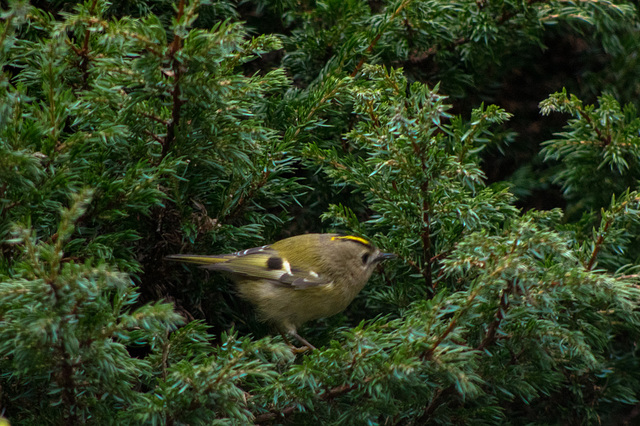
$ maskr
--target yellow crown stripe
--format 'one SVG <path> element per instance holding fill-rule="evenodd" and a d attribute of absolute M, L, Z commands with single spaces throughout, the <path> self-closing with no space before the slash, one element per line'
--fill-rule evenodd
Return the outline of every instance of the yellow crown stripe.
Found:
<path fill-rule="evenodd" d="M 371 245 L 371 243 L 365 239 L 360 237 L 354 236 L 349 236 L 336 236 L 332 237 L 332 240 L 341 239 L 343 239 L 355 241 L 365 245 Z"/>

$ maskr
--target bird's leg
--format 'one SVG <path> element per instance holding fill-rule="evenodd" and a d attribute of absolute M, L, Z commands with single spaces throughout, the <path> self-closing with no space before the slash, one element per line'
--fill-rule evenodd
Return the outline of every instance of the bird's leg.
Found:
<path fill-rule="evenodd" d="M 295 332 L 291 332 L 291 333 L 297 340 L 305 345 L 310 351 L 317 350 L 313 345 L 301 336 L 296 332 L 294 331 Z"/>
<path fill-rule="evenodd" d="M 293 352 L 297 354 L 298 353 L 303 353 L 308 351 L 317 350 L 314 346 L 294 331 L 290 331 L 288 332 L 306 346 L 298 348 L 292 343 L 290 341 L 285 333 L 281 331 L 281 334 L 285 342 L 291 347 Z"/>

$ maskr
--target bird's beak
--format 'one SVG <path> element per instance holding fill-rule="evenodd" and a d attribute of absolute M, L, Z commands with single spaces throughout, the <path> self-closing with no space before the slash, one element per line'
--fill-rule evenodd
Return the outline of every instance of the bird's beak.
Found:
<path fill-rule="evenodd" d="M 379 253 L 375 260 L 375 261 L 379 262 L 388 259 L 392 259 L 397 257 L 395 254 L 391 253 L 386 253 L 380 252 L 382 253 Z"/>

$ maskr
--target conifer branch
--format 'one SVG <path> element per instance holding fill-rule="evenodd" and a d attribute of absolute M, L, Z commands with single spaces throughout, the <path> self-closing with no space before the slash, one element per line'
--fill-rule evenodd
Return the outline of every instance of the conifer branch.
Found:
<path fill-rule="evenodd" d="M 431 219 L 431 206 L 429 201 L 430 183 L 428 176 L 427 161 L 424 157 L 425 153 L 423 148 L 417 144 L 415 140 L 411 139 L 411 143 L 415 154 L 420 160 L 420 165 L 423 173 L 422 177 L 423 181 L 420 187 L 422 202 L 422 215 L 421 222 L 422 228 L 420 236 L 422 243 L 422 255 L 424 264 L 422 267 L 422 273 L 425 280 L 425 284 L 431 297 L 435 294 L 433 285 L 432 276 Z"/>
<path fill-rule="evenodd" d="M 436 389 L 435 393 L 425 408 L 423 414 L 417 420 L 415 424 L 429 424 L 429 420 L 431 416 L 437 407 L 439 402 L 445 397 L 449 396 L 453 394 L 455 390 L 453 384 L 445 388 L 440 388 Z"/>
<path fill-rule="evenodd" d="M 342 87 L 343 83 L 338 83 L 326 93 L 323 94 L 322 98 L 318 101 L 311 107 L 309 111 L 303 119 L 301 123 L 298 123 L 297 127 L 291 139 L 295 140 L 305 126 L 308 121 L 314 116 L 317 110 L 336 95 L 341 87 Z"/>
<path fill-rule="evenodd" d="M 413 0 L 404 0 L 392 14 L 388 19 L 385 24 L 381 27 L 376 35 L 370 43 L 366 49 L 363 55 L 354 70 L 351 74 L 351 77 L 355 77 L 358 73 L 364 64 L 368 56 L 373 50 L 384 33 L 387 26 L 390 25 L 411 2 Z"/>
<path fill-rule="evenodd" d="M 599 232 L 587 264 L 585 265 L 585 269 L 592 270 L 593 267 L 604 243 L 610 228 L 619 213 L 627 209 L 632 200 L 636 204 L 640 199 L 637 194 L 631 199 L 626 199 L 616 205 L 612 206 L 612 208 L 608 213 L 608 218 Z"/>
<path fill-rule="evenodd" d="M 598 139 L 601 143 L 603 147 L 607 146 L 611 143 L 612 139 L 611 135 L 604 135 L 597 125 L 593 121 L 587 112 L 580 106 L 576 108 L 578 113 L 596 133 Z"/>
<path fill-rule="evenodd" d="M 502 184 L 486 186 L 480 150 L 508 134 L 507 127 L 492 135 L 490 127 L 509 114 L 500 108 L 467 111 L 469 82 L 496 83 L 488 69 L 516 67 L 528 78 L 530 51 L 542 45 L 545 24 L 554 19 L 558 36 L 566 22 L 583 15 L 584 29 L 596 22 L 603 38 L 638 25 L 638 16 L 629 5 L 602 1 L 574 2 L 526 0 L 502 5 L 486 0 L 455 3 L 409 1 L 308 5 L 280 2 L 277 7 L 228 9 L 225 2 L 199 8 L 198 0 L 142 3 L 135 16 L 126 16 L 134 7 L 87 0 L 73 9 L 64 2 L 8 2 L 0 19 L 0 194 L 0 420 L 18 424 L 101 424 L 292 423 L 325 424 L 346 419 L 348 423 L 414 424 L 491 423 L 520 414 L 527 423 L 543 423 L 546 415 L 561 423 L 616 418 L 633 423 L 640 411 L 630 396 L 640 393 L 640 381 L 626 380 L 640 335 L 637 237 L 640 209 L 627 190 L 640 174 L 636 141 L 640 126 L 637 110 L 605 94 L 598 107 L 582 105 L 577 97 L 558 93 L 540 107 L 573 114 L 566 131 L 547 143 L 547 157 L 563 160 L 555 173 L 573 209 L 598 209 L 619 193 L 587 236 L 587 219 L 556 211 L 522 211 Z M 253 337 L 261 332 L 223 289 L 204 287 L 201 274 L 186 278 L 187 269 L 167 270 L 159 259 L 164 251 L 197 242 L 194 252 L 213 255 L 247 248 L 250 241 L 293 233 L 330 231 L 314 221 L 321 216 L 368 236 L 380 247 L 396 248 L 402 258 L 377 266 L 385 269 L 347 310 L 345 328 L 364 321 L 345 337 L 357 342 L 336 343 L 301 361 L 276 339 Z M 429 57 L 429 69 L 401 70 L 366 64 L 380 51 L 386 63 Z M 89 209 L 59 209 L 86 182 L 98 189 Z M 448 77 L 441 82 L 450 100 L 422 81 L 433 71 Z M 305 179 L 315 183 L 318 163 L 328 176 L 305 198 Z M 321 322 L 317 333 L 329 339 L 341 319 Z M 625 42 L 610 48 L 611 57 L 633 52 Z M 255 19 L 259 15 L 285 19 L 278 28 Z M 234 323 L 240 328 L 223 343 L 219 333 Z M 299 196 L 303 218 L 287 214 Z M 466 65 L 453 64 L 450 50 L 464 55 Z M 286 34 L 255 34 L 268 27 Z M 251 31 L 241 22 L 250 13 Z M 221 213 L 213 220 L 207 208 Z"/>
<path fill-rule="evenodd" d="M 252 200 L 257 192 L 268 183 L 268 180 L 270 175 L 270 171 L 267 167 L 261 174 L 260 179 L 252 184 L 247 192 L 247 193 L 241 195 L 233 208 L 230 212 L 225 215 L 227 221 L 231 221 L 239 216 L 243 211 L 246 205 L 247 201 Z"/>
<path fill-rule="evenodd" d="M 157 115 L 151 114 L 145 111 L 140 111 L 139 113 L 143 116 L 144 116 L 160 124 L 165 126 L 169 126 L 170 125 L 170 121 L 163 118 Z"/>
<path fill-rule="evenodd" d="M 597 239 L 594 244 L 592 252 L 588 262 L 584 267 L 588 270 L 592 270 L 598 255 L 601 249 L 605 239 L 605 237 L 612 222 L 612 220 L 608 220 L 605 224 L 604 228 L 602 230 L 599 234 Z"/>
<path fill-rule="evenodd" d="M 317 395 L 317 399 L 321 401 L 329 401 L 346 394 L 358 388 L 362 385 L 371 382 L 374 378 L 366 378 L 355 384 L 347 385 L 347 384 L 336 386 Z M 273 411 L 261 414 L 255 417 L 254 422 L 256 424 L 274 420 L 280 418 L 285 418 L 290 415 L 295 413 L 299 409 L 297 405 L 291 405 L 279 411 Z"/>
<path fill-rule="evenodd" d="M 509 280 L 506 288 L 501 291 L 499 306 L 495 314 L 494 319 L 490 324 L 485 335 L 485 336 L 480 344 L 476 349 L 479 351 L 483 351 L 491 344 L 495 341 L 497 331 L 501 323 L 504 319 L 509 306 L 509 300 L 508 298 L 515 288 L 513 280 Z"/>
<path fill-rule="evenodd" d="M 424 360 L 430 360 L 435 352 L 435 351 L 449 335 L 455 328 L 460 317 L 469 310 L 472 305 L 472 303 L 480 292 L 480 288 L 479 287 L 472 291 L 467 298 L 466 303 L 462 308 L 458 309 L 452 318 L 451 318 L 447 327 L 437 338 L 435 342 L 433 343 L 429 349 L 420 355 L 420 358 Z"/>
<path fill-rule="evenodd" d="M 7 15 L 4 19 L 0 18 L 0 19 L 5 21 L 4 24 L 4 29 L 0 35 L 0 46 L 3 46 L 6 39 L 12 26 L 12 22 L 16 17 L 15 12 L 13 12 Z"/>
<path fill-rule="evenodd" d="M 423 228 L 421 234 L 424 264 L 423 267 L 423 275 L 425 279 L 425 285 L 430 291 L 432 297 L 434 293 L 432 278 L 432 260 L 431 239 L 431 207 L 428 199 L 429 195 L 429 181 L 427 178 L 421 187 L 421 191 L 423 200 L 422 209 L 422 220 Z M 425 166 L 424 161 L 422 166 Z"/>
<path fill-rule="evenodd" d="M 176 138 L 176 130 L 180 123 L 181 115 L 181 109 L 184 102 L 181 97 L 181 79 L 184 71 L 184 67 L 176 56 L 182 47 L 183 41 L 179 34 L 174 33 L 174 37 L 172 42 L 169 46 L 167 57 L 171 64 L 173 77 L 173 86 L 171 92 L 172 101 L 171 118 L 167 127 L 167 134 L 162 147 L 161 159 L 166 157 Z M 178 23 L 182 19 L 184 12 L 185 0 L 180 0 L 177 13 L 176 20 Z"/>
<path fill-rule="evenodd" d="M 409 62 L 414 63 L 420 63 L 443 51 L 452 52 L 458 47 L 473 42 L 472 38 L 464 36 L 465 37 L 459 37 L 454 40 L 445 46 L 440 46 L 436 45 L 427 49 L 422 52 L 417 52 L 409 56 Z M 496 25 L 501 26 L 508 22 L 519 14 L 515 11 L 505 11 L 496 19 Z M 536 3 L 543 3 L 547 0 L 527 0 L 527 5 L 530 6 Z M 477 2 L 480 10 L 484 9 L 486 2 L 482 1 L 483 2 Z"/>
<path fill-rule="evenodd" d="M 89 50 L 89 45 L 91 33 L 89 28 L 90 22 L 89 22 L 85 30 L 83 43 L 82 47 L 78 53 L 81 58 L 80 63 L 80 70 L 82 74 L 83 89 L 87 89 L 88 87 L 89 72 L 88 71 L 90 59 Z M 95 12 L 97 0 L 93 0 L 90 7 L 89 12 L 92 16 Z"/>
<path fill-rule="evenodd" d="M 60 342 L 57 347 L 57 350 L 61 359 L 60 362 L 60 371 L 57 377 L 57 383 L 61 390 L 61 395 L 66 411 L 65 421 L 67 425 L 74 426 L 79 424 L 79 419 L 76 410 L 77 402 L 75 394 L 76 386 L 74 376 L 74 368 L 72 364 L 68 353 L 66 349 L 64 336 L 59 336 Z"/>

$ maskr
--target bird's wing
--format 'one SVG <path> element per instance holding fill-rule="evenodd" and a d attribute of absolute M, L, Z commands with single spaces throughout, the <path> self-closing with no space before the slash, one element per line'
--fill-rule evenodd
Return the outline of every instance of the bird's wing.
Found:
<path fill-rule="evenodd" d="M 329 284 L 331 281 L 310 270 L 292 265 L 269 246 L 262 246 L 230 254 L 209 256 L 205 255 L 169 255 L 166 259 L 199 264 L 204 269 L 228 272 L 237 276 L 268 280 L 277 285 L 286 286 L 300 290 Z"/>

